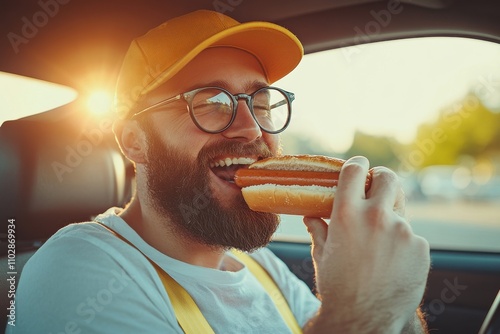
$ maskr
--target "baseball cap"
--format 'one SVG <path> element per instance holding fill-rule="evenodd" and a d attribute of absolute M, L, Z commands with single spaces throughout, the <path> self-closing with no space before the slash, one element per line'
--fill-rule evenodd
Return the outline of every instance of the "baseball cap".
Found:
<path fill-rule="evenodd" d="M 273 83 L 283 77 L 295 68 L 301 60 L 303 53 L 303 48 L 297 37 L 287 29 L 272 23 L 261 21 L 241 23 L 221 13 L 207 10 L 199 10 L 170 20 L 149 31 L 144 35 L 133 40 L 125 56 L 118 78 L 115 95 L 115 110 L 120 118 L 126 118 L 130 116 L 134 106 L 145 95 L 169 80 L 203 50 L 212 47 L 231 47 L 243 50 L 255 56 L 261 64 L 269 83 Z"/>

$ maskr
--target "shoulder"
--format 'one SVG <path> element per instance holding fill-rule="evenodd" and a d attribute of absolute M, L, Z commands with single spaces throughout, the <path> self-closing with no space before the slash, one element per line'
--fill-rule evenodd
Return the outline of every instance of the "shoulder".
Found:
<path fill-rule="evenodd" d="M 105 264 L 107 268 L 115 266 L 122 266 L 128 262 L 133 261 L 142 260 L 139 253 L 102 227 L 95 223 L 91 222 L 70 224 L 57 232 L 43 244 L 41 248 L 36 252 L 28 262 L 25 269 L 29 272 L 34 269 L 49 268 L 57 272 L 72 274 L 68 269 L 76 269 L 80 274 L 89 269 L 98 270 Z M 43 272 L 49 273 L 48 269 Z"/>
<path fill-rule="evenodd" d="M 107 332 L 129 328 L 135 328 L 140 331 L 139 324 L 129 324 L 127 318 L 122 319 L 123 314 L 146 318 L 152 323 L 153 328 L 165 328 L 167 306 L 161 296 L 164 289 L 154 269 L 140 253 L 95 223 L 77 223 L 61 229 L 40 248 L 27 263 L 22 273 L 16 297 L 19 306 L 17 311 L 19 330 L 26 332 L 42 331 L 49 332 L 64 332 L 67 324 L 84 332 L 99 328 Z"/>

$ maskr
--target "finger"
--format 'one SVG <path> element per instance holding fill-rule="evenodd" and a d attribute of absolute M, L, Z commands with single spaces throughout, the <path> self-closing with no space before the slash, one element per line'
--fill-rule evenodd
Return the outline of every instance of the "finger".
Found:
<path fill-rule="evenodd" d="M 384 167 L 374 167 L 372 170 L 372 181 L 371 186 L 367 193 L 367 198 L 373 201 L 377 201 L 379 206 L 389 208 L 404 207 L 404 194 L 398 176 L 392 171 Z"/>
<path fill-rule="evenodd" d="M 405 213 L 406 203 L 407 199 L 402 187 L 400 187 L 398 193 L 394 207 L 394 212 L 396 212 L 399 216 L 404 217 L 405 217 Z"/>
<path fill-rule="evenodd" d="M 365 185 L 368 172 L 369 164 L 368 160 L 364 157 L 357 156 L 346 161 L 342 167 L 339 178 L 337 189 L 335 196 L 335 201 L 351 201 L 355 198 L 365 199 Z"/>
<path fill-rule="evenodd" d="M 380 205 L 388 208 L 392 207 L 393 211 L 401 217 L 405 217 L 406 196 L 402 188 L 402 186 L 398 176 L 392 171 L 384 167 L 375 167 L 370 170 L 373 179 L 376 179 L 367 193 L 367 198 L 378 200 Z"/>
<path fill-rule="evenodd" d="M 326 242 L 328 231 L 328 226 L 326 222 L 322 219 L 318 218 L 304 217 L 303 221 L 310 235 L 312 243 L 313 251 L 313 256 L 321 256 Z"/>

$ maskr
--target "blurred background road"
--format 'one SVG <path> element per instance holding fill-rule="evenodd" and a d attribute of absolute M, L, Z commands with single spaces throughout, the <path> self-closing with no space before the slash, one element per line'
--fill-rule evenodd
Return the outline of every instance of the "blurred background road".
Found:
<path fill-rule="evenodd" d="M 460 200 L 454 201 L 427 201 L 408 201 L 406 215 L 410 221 L 415 233 L 427 239 L 433 249 L 463 250 L 500 252 L 500 201 L 464 201 Z M 283 215 L 281 224 L 276 235 L 276 240 L 288 239 L 305 242 L 310 242 L 309 236 L 302 222 L 302 217 L 296 216 Z"/>

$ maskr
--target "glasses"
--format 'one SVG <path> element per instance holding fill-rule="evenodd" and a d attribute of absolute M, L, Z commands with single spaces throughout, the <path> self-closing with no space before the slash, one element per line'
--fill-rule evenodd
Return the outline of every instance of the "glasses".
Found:
<path fill-rule="evenodd" d="M 134 114 L 132 118 L 144 113 L 176 101 L 183 99 L 187 102 L 189 113 L 193 121 L 199 129 L 212 134 L 220 133 L 228 129 L 235 120 L 239 101 L 244 98 L 254 119 L 261 129 L 267 133 L 276 134 L 282 132 L 289 125 L 291 117 L 291 104 L 295 97 L 293 93 L 274 87 L 265 87 L 261 88 L 249 95 L 242 93 L 234 95 L 222 88 L 216 87 L 203 87 L 166 99 L 144 109 Z"/>

